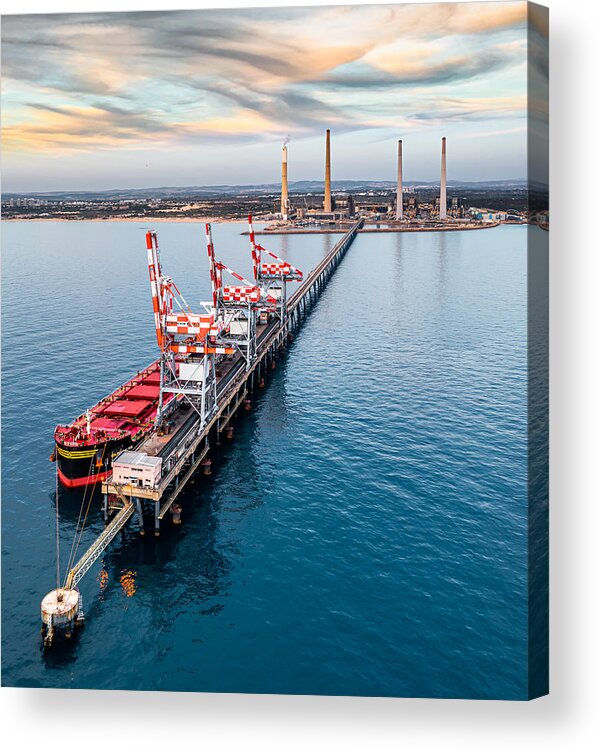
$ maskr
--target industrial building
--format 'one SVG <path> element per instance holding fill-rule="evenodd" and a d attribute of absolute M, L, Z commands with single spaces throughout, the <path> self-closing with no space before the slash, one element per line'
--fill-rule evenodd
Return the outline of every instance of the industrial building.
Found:
<path fill-rule="evenodd" d="M 465 218 L 465 209 L 456 196 L 451 197 L 449 208 L 447 196 L 446 137 L 441 139 L 441 162 L 439 194 L 433 198 L 428 190 L 423 200 L 411 189 L 405 189 L 403 182 L 403 140 L 397 141 L 397 180 L 395 193 L 383 191 L 370 191 L 366 193 L 336 193 L 332 191 L 331 164 L 331 132 L 327 128 L 325 143 L 324 195 L 303 195 L 296 198 L 293 207 L 288 188 L 288 160 L 287 139 L 284 143 L 282 152 L 281 219 L 286 223 L 293 220 L 294 224 L 317 223 L 339 223 L 358 217 L 379 221 L 383 219 L 394 223 L 444 221 Z"/>

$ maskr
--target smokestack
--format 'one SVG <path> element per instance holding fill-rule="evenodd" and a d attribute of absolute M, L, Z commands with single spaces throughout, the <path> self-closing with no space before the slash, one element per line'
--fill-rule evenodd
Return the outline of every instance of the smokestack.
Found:
<path fill-rule="evenodd" d="M 331 192 L 331 172 L 330 149 L 330 130 L 327 128 L 326 135 L 326 155 L 325 178 L 324 208 L 324 213 L 329 213 L 332 211 Z"/>
<path fill-rule="evenodd" d="M 403 220 L 403 193 L 402 170 L 402 140 L 398 140 L 398 157 L 397 180 L 397 195 L 396 200 L 397 204 L 396 209 L 396 220 Z"/>
<path fill-rule="evenodd" d="M 446 192 L 446 137 L 442 137 L 441 175 L 440 196 L 440 210 L 439 217 L 444 220 L 447 218 L 446 207 L 447 203 Z"/>
<path fill-rule="evenodd" d="M 288 221 L 288 209 L 289 207 L 288 190 L 287 161 L 287 146 L 285 143 L 282 149 L 282 177 L 281 200 L 281 214 L 284 221 Z"/>

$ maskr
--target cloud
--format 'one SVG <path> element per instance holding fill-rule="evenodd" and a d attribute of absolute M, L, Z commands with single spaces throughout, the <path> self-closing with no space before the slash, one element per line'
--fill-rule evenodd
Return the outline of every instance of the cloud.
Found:
<path fill-rule="evenodd" d="M 350 6 L 128 13 L 104 13 L 3 17 L 2 30 L 3 100 L 5 118 L 4 149 L 26 151 L 116 149 L 127 143 L 129 148 L 215 140 L 279 140 L 285 132 L 304 137 L 322 132 L 326 123 L 341 132 L 388 126 L 399 90 L 408 106 L 401 107 L 406 123 L 501 116 L 493 109 L 442 105 L 449 85 L 483 81 L 525 60 L 522 28 L 527 15 L 525 2 L 501 2 L 485 4 L 462 4 Z M 435 95 L 424 100 L 424 90 Z"/>
<path fill-rule="evenodd" d="M 507 49 L 502 46 L 498 46 L 468 55 L 451 55 L 443 60 L 427 59 L 420 59 L 408 56 L 392 56 L 387 50 L 383 56 L 370 56 L 371 64 L 345 71 L 334 72 L 318 81 L 312 81 L 332 87 L 368 88 L 373 87 L 381 88 L 414 85 L 432 85 L 463 81 L 488 74 L 502 68 L 525 61 L 525 49 L 521 49 L 521 56 L 515 55 L 515 50 L 511 47 Z"/>
<path fill-rule="evenodd" d="M 99 104 L 91 107 L 55 107 L 30 103 L 29 107 L 36 111 L 36 117 L 24 124 L 6 126 L 3 130 L 3 147 L 17 151 L 32 151 L 75 152 L 92 148 L 101 149 L 114 148 L 124 144 L 146 146 L 148 141 L 160 145 L 193 143 L 198 141 L 238 139 L 242 140 L 255 139 L 258 133 L 273 139 L 279 135 L 268 120 L 252 110 L 238 108 L 233 115 L 206 118 L 199 121 L 166 123 L 146 111 L 140 112 Z"/>
<path fill-rule="evenodd" d="M 517 127 L 493 130 L 487 130 L 472 134 L 466 135 L 462 138 L 470 140 L 474 138 L 496 138 L 499 136 L 522 134 L 527 134 L 527 125 L 515 126 Z"/>
<path fill-rule="evenodd" d="M 316 129 L 321 130 L 324 122 L 344 128 L 352 126 L 356 121 L 352 113 L 336 107 L 310 93 L 288 86 L 266 91 L 230 82 L 221 82 L 217 84 L 209 84 L 187 80 L 187 85 L 213 95 L 238 107 L 256 112 L 271 122 L 278 124 L 277 131 L 285 130 L 281 124 L 292 124 L 295 134 Z"/>
<path fill-rule="evenodd" d="M 424 102 L 422 108 L 413 110 L 409 116 L 411 120 L 435 122 L 440 124 L 457 121 L 482 120 L 493 120 L 505 118 L 524 118 L 527 114 L 527 105 L 528 101 L 525 94 L 518 97 L 488 97 L 453 99 L 439 99 L 435 102 Z"/>

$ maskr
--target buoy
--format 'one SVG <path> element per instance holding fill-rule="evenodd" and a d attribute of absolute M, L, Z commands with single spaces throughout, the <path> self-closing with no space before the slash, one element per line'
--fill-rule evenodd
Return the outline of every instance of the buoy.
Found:
<path fill-rule="evenodd" d="M 45 596 L 41 603 L 41 618 L 46 630 L 46 634 L 44 640 L 44 644 L 47 648 L 53 644 L 54 632 L 57 628 L 64 629 L 66 637 L 70 637 L 76 620 L 79 608 L 79 591 L 72 589 L 58 588 L 53 590 Z"/>
<path fill-rule="evenodd" d="M 54 450 L 50 455 L 49 457 L 49 461 L 51 462 L 55 462 L 56 460 L 56 454 Z"/>
<path fill-rule="evenodd" d="M 202 471 L 205 476 L 210 476 L 211 474 L 211 466 L 212 462 L 209 458 L 205 458 L 201 463 Z"/>
<path fill-rule="evenodd" d="M 245 399 L 243 405 L 244 403 L 244 410 L 247 412 L 252 410 L 252 404 L 250 399 Z"/>

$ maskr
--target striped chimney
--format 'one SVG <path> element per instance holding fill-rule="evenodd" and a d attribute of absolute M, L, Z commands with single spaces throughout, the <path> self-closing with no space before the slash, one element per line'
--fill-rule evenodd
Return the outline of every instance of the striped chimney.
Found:
<path fill-rule="evenodd" d="M 446 205 L 447 207 L 446 186 L 446 137 L 442 137 L 441 173 L 440 196 L 440 219 L 447 219 L 447 212 Z"/>
<path fill-rule="evenodd" d="M 396 219 L 401 221 L 403 218 L 403 195 L 402 162 L 402 140 L 398 140 L 398 157 L 397 176 Z"/>
<path fill-rule="evenodd" d="M 327 128 L 326 135 L 326 154 L 325 177 L 324 209 L 324 213 L 329 213 L 332 211 L 331 190 L 331 170 L 330 147 L 330 130 Z"/>
<path fill-rule="evenodd" d="M 288 194 L 288 185 L 287 162 L 287 145 L 284 144 L 282 151 L 282 178 L 281 201 L 281 213 L 283 220 L 288 221 L 288 216 L 289 201 Z"/>

